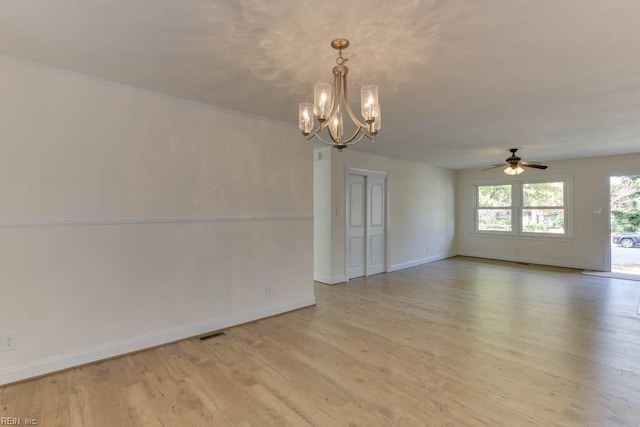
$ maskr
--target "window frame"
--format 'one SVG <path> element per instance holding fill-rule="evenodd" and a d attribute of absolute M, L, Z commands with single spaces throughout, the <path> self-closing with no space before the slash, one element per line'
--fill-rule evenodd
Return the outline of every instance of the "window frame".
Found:
<path fill-rule="evenodd" d="M 515 230 L 514 223 L 514 206 L 515 202 L 514 200 L 515 194 L 513 182 L 495 182 L 497 183 L 478 184 L 474 186 L 474 228 L 476 232 L 484 234 L 488 233 L 491 234 L 512 235 Z M 478 188 L 481 186 L 507 186 L 511 187 L 511 204 L 508 206 L 484 207 L 479 206 L 479 199 L 478 195 L 479 193 Z M 480 230 L 478 221 L 480 209 L 491 210 L 509 210 L 511 215 L 511 231 L 491 230 Z"/>
<path fill-rule="evenodd" d="M 557 175 L 544 177 L 526 176 L 520 175 L 516 178 L 506 177 L 502 179 L 478 180 L 473 182 L 473 230 L 473 234 L 511 238 L 522 238 L 546 240 L 568 240 L 573 239 L 573 175 Z M 563 196 L 564 210 L 564 233 L 552 233 L 523 231 L 522 221 L 523 205 L 524 198 L 523 193 L 523 185 L 528 184 L 550 183 L 551 182 L 562 182 L 564 186 Z M 479 230 L 478 217 L 479 209 L 488 209 L 479 205 L 478 195 L 479 193 L 478 186 L 495 186 L 498 185 L 511 185 L 512 191 L 511 203 L 512 231 Z M 545 208 L 558 209 L 558 206 L 547 207 L 543 206 L 529 206 L 525 208 L 541 209 Z"/>

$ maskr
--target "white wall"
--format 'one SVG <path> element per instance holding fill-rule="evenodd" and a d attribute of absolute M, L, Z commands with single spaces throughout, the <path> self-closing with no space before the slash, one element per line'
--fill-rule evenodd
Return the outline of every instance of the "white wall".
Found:
<path fill-rule="evenodd" d="M 459 253 L 464 255 L 594 270 L 606 270 L 608 266 L 610 236 L 609 231 L 609 177 L 619 175 L 640 174 L 640 154 L 592 158 L 551 162 L 546 163 L 549 167 L 546 171 L 526 170 L 522 178 L 564 176 L 571 176 L 573 180 L 573 218 L 567 218 L 567 221 L 573 220 L 573 239 L 552 241 L 517 238 L 492 237 L 484 235 L 474 234 L 474 182 L 499 179 L 509 180 L 500 168 L 483 172 L 478 169 L 458 171 L 457 182 L 457 233 L 456 240 Z M 602 214 L 595 213 L 595 209 L 602 209 Z"/>
<path fill-rule="evenodd" d="M 331 159 L 332 181 L 332 284 L 345 280 L 345 217 L 337 215 L 338 211 L 345 213 L 345 169 L 350 168 L 384 171 L 388 172 L 388 185 L 389 221 L 387 233 L 388 243 L 388 262 L 391 271 L 413 266 L 454 255 L 455 209 L 455 171 L 417 163 L 397 160 L 346 149 L 341 152 L 333 150 Z"/>
<path fill-rule="evenodd" d="M 304 142 L 295 127 L 204 106 L 5 58 L 0 58 L 0 296 L 0 334 L 16 334 L 18 343 L 16 351 L 0 353 L 0 384 L 131 351 L 313 304 L 312 147 Z"/>
<path fill-rule="evenodd" d="M 314 150 L 314 261 L 314 280 L 326 283 L 331 282 L 331 213 L 332 209 L 331 204 L 331 147 L 316 147 Z"/>

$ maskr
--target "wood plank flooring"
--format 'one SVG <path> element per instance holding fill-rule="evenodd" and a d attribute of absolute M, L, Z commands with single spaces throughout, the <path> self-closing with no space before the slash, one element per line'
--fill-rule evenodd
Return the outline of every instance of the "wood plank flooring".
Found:
<path fill-rule="evenodd" d="M 640 317 L 637 313 L 640 282 L 583 275 L 574 270 L 457 257 L 394 273 L 378 275 L 335 286 L 316 284 L 317 306 L 227 330 L 225 335 L 206 341 L 192 339 L 30 381 L 0 388 L 0 416 L 34 417 L 40 427 L 191 426 L 640 426 Z"/>

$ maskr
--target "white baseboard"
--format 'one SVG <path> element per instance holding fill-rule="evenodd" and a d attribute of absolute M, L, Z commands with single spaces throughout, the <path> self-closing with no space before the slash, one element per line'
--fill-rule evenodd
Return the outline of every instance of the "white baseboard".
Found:
<path fill-rule="evenodd" d="M 326 284 L 332 285 L 345 282 L 345 277 L 343 276 L 334 276 L 314 275 L 314 281 L 320 282 Z"/>
<path fill-rule="evenodd" d="M 441 254 L 419 259 L 397 264 L 390 266 L 389 272 L 401 270 L 436 261 L 452 257 L 456 255 L 456 253 L 449 253 L 447 254 Z"/>
<path fill-rule="evenodd" d="M 53 357 L 2 370 L 0 370 L 0 386 L 90 363 L 117 356 L 142 350 L 218 330 L 294 310 L 315 305 L 315 296 L 292 301 L 287 303 L 255 310 L 233 314 L 220 318 L 212 319 L 172 329 L 99 346 L 81 351 Z"/>
<path fill-rule="evenodd" d="M 458 255 L 471 257 L 506 261 L 523 263 L 561 267 L 585 270 L 590 268 L 580 264 L 574 264 L 570 262 L 554 260 L 555 259 L 547 259 L 524 257 L 520 256 L 498 255 L 488 254 L 479 252 L 465 251 L 458 251 Z"/>

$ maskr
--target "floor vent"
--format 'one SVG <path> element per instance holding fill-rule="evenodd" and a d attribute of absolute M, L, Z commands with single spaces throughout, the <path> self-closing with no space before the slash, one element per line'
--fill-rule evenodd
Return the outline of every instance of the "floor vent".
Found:
<path fill-rule="evenodd" d="M 226 335 L 225 334 L 224 332 L 218 332 L 216 333 L 215 333 L 204 336 L 199 337 L 199 340 L 204 341 L 214 338 L 222 336 Z"/>

